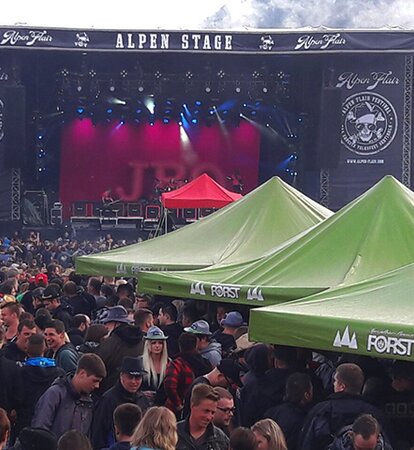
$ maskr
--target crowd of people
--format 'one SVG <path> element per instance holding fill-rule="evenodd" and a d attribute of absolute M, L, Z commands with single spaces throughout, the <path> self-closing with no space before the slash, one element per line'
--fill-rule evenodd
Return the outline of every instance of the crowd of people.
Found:
<path fill-rule="evenodd" d="M 126 280 L 109 277 L 82 277 L 59 257 L 70 248 L 69 262 L 82 246 L 68 238 L 62 238 L 61 244 L 41 242 L 33 233 L 25 243 L 17 237 L 3 241 L 3 255 L 12 255 L 0 269 L 0 448 L 56 450 L 147 449 L 170 450 L 315 450 L 331 449 L 372 450 L 388 449 L 403 450 L 414 448 L 414 370 L 411 362 L 374 359 L 362 356 L 325 353 L 290 347 L 251 342 L 248 335 L 248 311 L 229 304 L 214 304 L 190 300 L 162 298 L 136 294 L 135 280 Z M 115 244 L 101 241 L 105 249 Z"/>

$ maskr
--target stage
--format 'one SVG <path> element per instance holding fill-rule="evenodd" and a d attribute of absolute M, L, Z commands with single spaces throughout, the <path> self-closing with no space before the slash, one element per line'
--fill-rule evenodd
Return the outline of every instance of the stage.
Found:
<path fill-rule="evenodd" d="M 309 196 L 334 210 L 339 209 L 387 174 L 393 175 L 411 188 L 412 75 L 412 33 L 391 31 L 361 32 L 342 30 L 228 32 L 133 31 L 34 29 L 10 27 L 0 29 L 0 107 L 3 120 L 0 129 L 0 167 L 1 173 L 0 220 L 17 225 L 59 228 L 63 223 L 77 230 L 148 232 L 159 216 L 159 202 L 161 193 L 176 189 L 205 172 L 226 188 L 247 193 L 276 174 Z M 109 212 L 103 212 L 101 196 L 109 190 L 118 205 Z M 175 215 L 185 223 L 198 218 L 198 213 L 187 211 Z"/>

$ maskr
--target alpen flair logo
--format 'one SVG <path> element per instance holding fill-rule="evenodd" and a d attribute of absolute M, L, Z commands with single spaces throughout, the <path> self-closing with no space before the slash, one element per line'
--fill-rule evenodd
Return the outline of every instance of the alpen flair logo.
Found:
<path fill-rule="evenodd" d="M 333 342 L 333 346 L 338 348 L 347 347 L 350 349 L 358 349 L 358 347 L 357 338 L 355 333 L 353 333 L 351 337 L 348 325 L 346 327 L 342 334 L 341 333 L 339 329 L 336 334 Z"/>
<path fill-rule="evenodd" d="M 294 50 L 298 50 L 302 49 L 304 50 L 315 49 L 319 49 L 323 50 L 333 46 L 342 46 L 346 44 L 346 39 L 342 37 L 340 33 L 334 34 L 325 34 L 321 36 L 309 35 L 303 35 L 298 38 L 296 46 L 295 45 Z"/>
<path fill-rule="evenodd" d="M 53 39 L 46 30 L 38 31 L 32 30 L 24 34 L 17 30 L 9 30 L 4 32 L 0 45 L 14 45 L 22 43 L 26 46 L 33 46 L 37 42 L 51 42 Z"/>
<path fill-rule="evenodd" d="M 348 97 L 342 105 L 342 113 L 341 142 L 348 150 L 359 155 L 371 155 L 376 154 L 384 150 L 391 144 L 395 137 L 398 126 L 398 121 L 396 112 L 390 101 L 381 95 L 373 92 L 361 92 Z"/>

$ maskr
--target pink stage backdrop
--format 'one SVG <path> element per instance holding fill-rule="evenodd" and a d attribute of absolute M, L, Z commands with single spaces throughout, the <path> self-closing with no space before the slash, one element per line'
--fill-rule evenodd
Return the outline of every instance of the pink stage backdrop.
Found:
<path fill-rule="evenodd" d="M 221 128 L 220 125 L 191 127 L 186 133 L 177 123 L 165 124 L 157 122 L 152 126 L 148 125 L 109 123 L 94 126 L 89 119 L 75 119 L 65 127 L 62 137 L 60 176 L 60 198 L 64 205 L 65 217 L 70 215 L 71 206 L 74 201 L 100 201 L 102 192 L 110 188 L 117 197 L 124 201 L 134 202 L 143 197 L 153 198 L 157 178 L 161 186 L 166 184 L 171 180 L 193 179 L 205 171 L 224 187 L 231 188 L 231 182 L 225 178 L 238 171 L 244 184 L 244 194 L 257 186 L 259 156 L 260 148 L 260 134 L 258 129 L 246 122 L 242 122 L 238 127 Z"/>

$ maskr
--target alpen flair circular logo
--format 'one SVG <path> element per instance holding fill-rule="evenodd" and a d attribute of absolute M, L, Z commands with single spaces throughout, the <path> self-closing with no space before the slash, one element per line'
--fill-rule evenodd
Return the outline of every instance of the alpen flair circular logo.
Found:
<path fill-rule="evenodd" d="M 396 134 L 398 124 L 396 112 L 392 104 L 384 96 L 371 92 L 361 92 L 348 97 L 343 104 L 342 111 L 341 143 L 349 150 L 359 155 L 372 155 L 380 152 L 386 149 L 392 142 Z"/>

